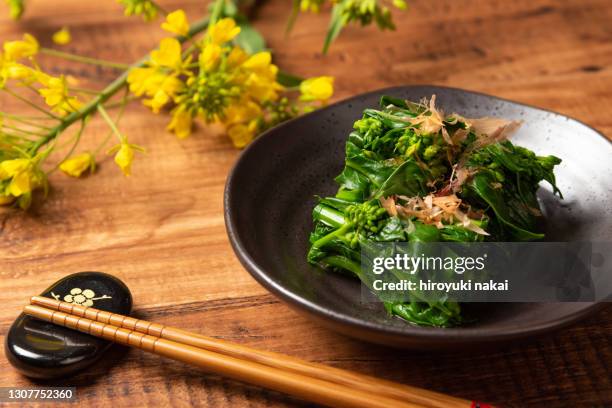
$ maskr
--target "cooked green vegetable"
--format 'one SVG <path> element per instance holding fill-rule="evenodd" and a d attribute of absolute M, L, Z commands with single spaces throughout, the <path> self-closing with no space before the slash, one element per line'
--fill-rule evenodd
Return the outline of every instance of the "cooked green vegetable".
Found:
<path fill-rule="evenodd" d="M 536 194 L 540 181 L 551 183 L 554 192 L 562 196 L 555 184 L 554 167 L 562 161 L 554 156 L 537 156 L 531 151 L 511 143 L 506 137 L 519 126 L 517 122 L 491 118 L 467 119 L 457 114 L 445 115 L 435 107 L 435 95 L 429 102 L 413 103 L 389 97 L 381 98 L 381 110 L 365 109 L 362 119 L 356 121 L 346 143 L 345 169 L 335 179 L 339 186 L 336 196 L 321 198 L 313 211 L 314 229 L 311 234 L 308 261 L 323 268 L 352 275 L 364 280 L 360 263 L 360 247 L 366 242 L 429 242 L 527 241 L 544 238 L 537 226 L 541 214 Z M 446 327 L 461 324 L 464 319 L 459 304 L 450 301 L 426 302 L 413 301 L 409 303 L 385 303 L 386 311 L 419 325 Z"/>

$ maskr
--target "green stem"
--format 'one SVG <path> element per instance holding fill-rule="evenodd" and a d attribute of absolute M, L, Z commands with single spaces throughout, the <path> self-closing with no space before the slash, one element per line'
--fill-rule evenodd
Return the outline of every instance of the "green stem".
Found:
<path fill-rule="evenodd" d="M 63 59 L 75 61 L 83 63 L 120 69 L 125 70 L 131 66 L 127 64 L 117 63 L 100 59 L 82 56 L 69 53 L 53 49 L 43 47 L 40 48 L 40 52 L 48 55 L 58 57 Z"/>
<path fill-rule="evenodd" d="M 9 138 L 5 140 L 10 140 L 11 144 L 13 147 L 19 145 L 20 145 L 19 152 L 23 149 L 27 149 L 27 145 L 31 145 L 32 141 L 22 136 L 16 135 L 9 133 L 4 132 L 3 137 L 5 138 Z"/>
<path fill-rule="evenodd" d="M 50 119 L 49 117 L 45 116 L 37 116 L 17 115 L 6 112 L 0 111 L 0 117 L 5 117 L 19 121 L 21 120 L 21 121 L 25 119 L 32 121 L 49 121 Z"/>
<path fill-rule="evenodd" d="M 338 229 L 330 233 L 319 239 L 313 243 L 311 248 L 315 248 L 319 249 L 322 248 L 336 238 L 341 236 L 348 232 L 354 226 L 353 223 L 347 223 Z"/>
<path fill-rule="evenodd" d="M 215 0 L 215 2 L 211 13 L 210 20 L 210 24 L 213 25 L 217 22 L 219 18 L 220 18 L 224 8 L 224 4 L 225 0 Z"/>
<path fill-rule="evenodd" d="M 285 29 L 285 38 L 287 38 L 290 32 L 291 32 L 299 14 L 300 8 L 300 0 L 293 0 L 292 3 L 292 10 Z"/>
<path fill-rule="evenodd" d="M 348 270 L 354 273 L 355 275 L 363 280 L 363 273 L 360 264 L 344 256 L 336 255 L 332 255 L 322 259 L 321 262 L 329 265 Z"/>
<path fill-rule="evenodd" d="M 51 128 L 40 124 L 33 121 L 27 120 L 17 115 L 14 115 L 3 112 L 0 112 L 0 118 L 6 118 L 12 121 L 23 124 L 41 129 L 46 131 L 51 129 Z M 47 118 L 44 119 L 47 120 Z"/>
<path fill-rule="evenodd" d="M 126 87 L 126 92 L 123 97 L 121 101 L 120 109 L 114 122 L 114 123 L 118 125 L 125 111 L 125 109 L 129 100 L 128 93 L 129 91 Z M 108 133 L 102 142 L 95 150 L 93 153 L 94 157 L 98 155 L 100 151 L 104 148 L 114 133 L 111 129 Z"/>
<path fill-rule="evenodd" d="M 81 126 L 75 137 L 71 147 L 67 154 L 65 155 L 63 159 L 56 164 L 53 169 L 50 170 L 47 174 L 49 175 L 56 171 L 62 163 L 72 156 L 79 142 L 85 128 L 87 121 L 88 117 L 86 117 L 81 120 Z"/>
<path fill-rule="evenodd" d="M 30 135 L 18 134 L 10 132 L 5 131 L 7 130 L 2 129 L 2 137 L 7 136 L 15 139 L 19 139 L 21 142 L 25 142 L 30 143 L 30 145 L 36 141 L 36 137 L 34 137 Z"/>
<path fill-rule="evenodd" d="M 45 135 L 43 134 L 42 134 L 30 131 L 14 126 L 7 124 L 2 124 L 1 123 L 0 128 L 4 129 L 8 129 L 22 133 L 29 136 L 36 136 L 41 137 Z"/>
<path fill-rule="evenodd" d="M 77 121 L 97 110 L 97 106 L 102 104 L 108 100 L 126 85 L 129 72 L 133 68 L 141 67 L 149 61 L 149 55 L 147 55 L 124 72 L 113 81 L 94 98 L 88 103 L 78 110 L 61 119 L 61 123 L 49 131 L 45 137 L 40 139 L 31 149 L 32 153 L 37 153 L 39 149 L 50 141 L 54 139 L 57 135 Z M 203 31 L 208 25 L 208 18 L 205 18 L 192 25 L 188 36 L 192 36 Z M 185 39 L 179 38 L 179 42 Z"/>
<path fill-rule="evenodd" d="M 98 113 L 99 112 L 103 118 L 107 123 L 113 132 L 119 139 L 121 142 L 125 139 L 117 127 L 115 123 L 110 117 L 107 112 L 104 108 L 102 104 L 101 104 L 97 106 Z"/>
<path fill-rule="evenodd" d="M 50 112 L 45 110 L 39 106 L 5 87 L 3 90 L 8 93 L 12 96 L 33 108 L 45 114 L 51 118 L 61 121 L 63 119 L 62 118 Z"/>

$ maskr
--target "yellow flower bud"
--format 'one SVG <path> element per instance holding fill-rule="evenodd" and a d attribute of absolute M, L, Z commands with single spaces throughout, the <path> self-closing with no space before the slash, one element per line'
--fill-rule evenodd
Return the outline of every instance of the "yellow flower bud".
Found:
<path fill-rule="evenodd" d="M 25 33 L 22 40 L 5 42 L 4 45 L 5 59 L 15 61 L 22 58 L 31 57 L 37 54 L 39 50 L 39 44 L 37 40 L 32 35 Z"/>
<path fill-rule="evenodd" d="M 61 163 L 59 167 L 61 171 L 70 176 L 75 177 L 80 177 L 82 173 L 89 169 L 94 169 L 95 163 L 93 155 L 87 152 L 74 156 L 68 159 Z"/>
<path fill-rule="evenodd" d="M 166 19 L 166 22 L 162 23 L 161 28 L 169 32 L 183 36 L 187 35 L 189 31 L 189 23 L 186 15 L 183 10 L 179 9 L 169 14 Z"/>
<path fill-rule="evenodd" d="M 330 76 L 322 76 L 318 77 L 310 78 L 301 82 L 300 89 L 301 94 L 300 99 L 304 101 L 320 101 L 325 103 L 333 95 L 334 89 L 333 85 L 334 83 L 334 78 Z"/>
<path fill-rule="evenodd" d="M 407 7 L 405 0 L 393 0 L 393 2 L 392 2 L 395 7 L 401 10 L 405 10 Z"/>
<path fill-rule="evenodd" d="M 70 43 L 72 39 L 71 34 L 68 28 L 67 27 L 63 27 L 62 29 L 53 34 L 52 39 L 55 44 L 61 45 L 65 45 Z"/>
<path fill-rule="evenodd" d="M 218 61 L 221 54 L 221 47 L 216 44 L 210 43 L 206 44 L 199 57 L 199 64 L 205 71 L 209 71 L 213 69 Z"/>
<path fill-rule="evenodd" d="M 321 5 L 323 2 L 323 0 L 301 0 L 300 3 L 300 7 L 301 11 L 305 12 L 309 11 L 314 13 L 318 13 L 320 10 Z"/>
<path fill-rule="evenodd" d="M 22 0 L 8 0 L 6 1 L 9 7 L 10 17 L 14 20 L 19 20 L 21 17 L 24 11 L 24 1 Z"/>

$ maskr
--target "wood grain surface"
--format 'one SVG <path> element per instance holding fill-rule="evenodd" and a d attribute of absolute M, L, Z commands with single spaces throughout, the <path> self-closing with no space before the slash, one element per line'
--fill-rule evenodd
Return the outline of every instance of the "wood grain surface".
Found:
<path fill-rule="evenodd" d="M 328 331 L 288 308 L 256 283 L 235 259 L 224 229 L 222 195 L 226 176 L 239 154 L 218 131 L 200 128 L 190 139 L 180 141 L 164 131 L 168 116 L 155 116 L 137 104 L 132 105 L 120 126 L 134 142 L 147 147 L 147 154 L 135 161 L 132 178 L 122 177 L 109 157 L 101 163 L 97 174 L 77 181 L 55 173 L 51 179 L 53 187 L 46 201 L 27 212 L 0 209 L 0 335 L 4 335 L 28 298 L 70 272 L 97 270 L 115 274 L 131 287 L 138 317 L 205 334 L 467 398 L 509 406 L 584 407 L 612 407 L 612 312 L 610 308 L 561 332 L 496 351 L 465 354 L 461 350 L 448 354 L 399 351 L 355 341 Z M 326 57 L 320 53 L 328 16 L 301 16 L 289 40 L 282 35 L 290 7 L 289 0 L 265 1 L 255 14 L 255 25 L 265 34 L 281 68 L 305 76 L 328 74 L 337 77 L 337 99 L 385 86 L 428 83 L 467 88 L 555 110 L 581 120 L 612 137 L 612 8 L 609 0 L 410 0 L 410 11 L 397 17 L 398 31 L 381 33 L 374 29 L 347 28 Z M 104 361 L 74 377 L 50 384 L 77 386 L 80 406 L 181 406 L 238 407 L 293 406 L 305 404 L 282 395 L 205 374 L 193 368 L 133 350 L 115 347 Z M 4 8 L 0 14 L 0 40 L 12 39 L 27 31 L 46 39 L 61 26 L 69 25 L 75 38 L 69 49 L 83 54 L 130 63 L 147 52 L 162 35 L 161 31 L 134 18 L 125 18 L 115 1 L 29 0 L 27 13 L 20 24 L 9 21 Z M 43 63 L 54 72 L 69 71 L 100 87 L 117 73 L 45 58 Z M 0 359 L 0 386 L 25 386 L 34 384 L 14 371 L 2 355 Z M 206 7 L 202 0 L 176 1 L 159 1 L 167 9 L 185 7 L 193 21 Z M 95 119 L 84 139 L 99 139 L 108 129 Z M 2 98 L 1 109 L 15 108 Z"/>

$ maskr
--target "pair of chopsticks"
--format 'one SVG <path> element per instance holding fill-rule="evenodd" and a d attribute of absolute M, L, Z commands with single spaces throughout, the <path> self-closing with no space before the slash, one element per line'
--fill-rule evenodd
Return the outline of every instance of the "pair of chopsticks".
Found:
<path fill-rule="evenodd" d="M 248 383 L 286 393 L 310 401 L 329 406 L 381 408 L 396 407 L 472 407 L 477 405 L 469 401 L 352 372 L 275 353 L 256 350 L 245 346 L 200 335 L 167 326 L 40 296 L 31 297 L 31 305 L 25 306 L 24 313 L 33 317 L 121 344 L 134 347 L 203 368 L 210 372 Z"/>

